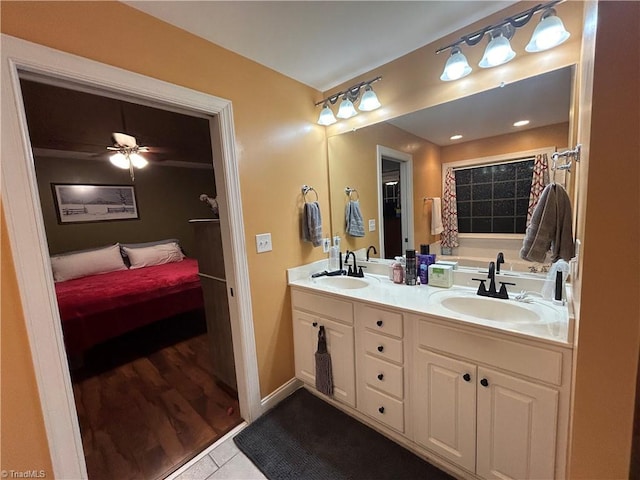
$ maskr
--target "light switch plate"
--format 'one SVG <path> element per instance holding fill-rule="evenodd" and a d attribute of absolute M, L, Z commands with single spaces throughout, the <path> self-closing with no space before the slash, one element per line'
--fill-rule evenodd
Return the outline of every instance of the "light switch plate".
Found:
<path fill-rule="evenodd" d="M 376 227 L 376 223 L 375 219 L 369 219 L 368 224 L 368 228 L 370 233 L 371 232 L 375 231 Z"/>
<path fill-rule="evenodd" d="M 333 239 L 333 246 L 340 247 L 340 244 L 341 240 L 340 236 L 334 236 Z"/>
<path fill-rule="evenodd" d="M 257 253 L 262 253 L 272 251 L 272 241 L 270 233 L 260 234 L 256 235 L 256 243 Z"/>

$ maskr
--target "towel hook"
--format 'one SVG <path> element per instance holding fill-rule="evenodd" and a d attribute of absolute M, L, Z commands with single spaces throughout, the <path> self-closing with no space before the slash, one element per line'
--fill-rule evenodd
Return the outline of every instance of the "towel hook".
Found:
<path fill-rule="evenodd" d="M 349 197 L 349 200 L 359 200 L 359 193 L 356 189 L 348 187 L 345 187 L 345 192 L 348 197 Z M 357 196 L 357 198 L 352 198 L 352 194 L 355 193 Z"/>
<path fill-rule="evenodd" d="M 306 196 L 310 191 L 314 192 L 316 197 L 315 201 L 319 201 L 319 197 L 317 192 L 313 187 L 306 185 L 302 185 L 301 189 L 304 199 L 305 203 L 307 200 Z"/>

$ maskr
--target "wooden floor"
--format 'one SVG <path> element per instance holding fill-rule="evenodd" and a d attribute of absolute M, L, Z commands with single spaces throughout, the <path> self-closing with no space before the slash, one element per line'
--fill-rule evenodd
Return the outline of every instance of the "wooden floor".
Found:
<path fill-rule="evenodd" d="M 72 373 L 73 385 L 89 478 L 93 480 L 161 479 L 186 462 L 241 422 L 237 401 L 214 383 L 206 333 L 197 333 L 203 329 L 200 318 L 194 337 L 193 318 L 174 320 L 154 325 L 95 348 L 86 356 L 84 367 Z"/>

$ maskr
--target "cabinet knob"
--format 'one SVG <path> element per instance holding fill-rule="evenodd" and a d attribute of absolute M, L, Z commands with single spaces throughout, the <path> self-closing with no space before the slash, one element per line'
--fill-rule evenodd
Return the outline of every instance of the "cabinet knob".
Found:
<path fill-rule="evenodd" d="M 382 406 L 378 408 L 379 413 L 384 414 L 385 408 Z"/>
<path fill-rule="evenodd" d="M 376 323 L 376 324 L 378 327 L 382 327 L 383 326 L 383 322 L 382 320 L 378 320 Z"/>
<path fill-rule="evenodd" d="M 489 384 L 488 380 L 486 378 L 482 378 L 484 379 L 481 379 L 480 383 L 483 387 L 487 387 Z"/>
<path fill-rule="evenodd" d="M 471 377 L 469 373 L 465 373 L 463 376 L 464 381 L 468 382 L 471 381 Z"/>
<path fill-rule="evenodd" d="M 381 372 L 380 374 L 377 375 L 378 380 L 383 380 L 384 376 Z"/>
<path fill-rule="evenodd" d="M 384 348 L 384 346 L 383 345 L 379 345 L 377 348 L 377 349 L 379 352 L 383 352 Z"/>
<path fill-rule="evenodd" d="M 313 327 L 317 327 L 318 325 L 318 323 L 316 322 L 314 322 L 312 323 Z"/>

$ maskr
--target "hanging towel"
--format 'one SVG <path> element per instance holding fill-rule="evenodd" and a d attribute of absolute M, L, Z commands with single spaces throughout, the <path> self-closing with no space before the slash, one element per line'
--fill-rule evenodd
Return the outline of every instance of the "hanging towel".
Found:
<path fill-rule="evenodd" d="M 333 388 L 332 367 L 330 354 L 328 353 L 326 341 L 326 334 L 324 326 L 320 326 L 318 334 L 318 344 L 317 351 L 315 354 L 315 359 L 316 373 L 315 377 L 316 381 L 316 387 L 318 391 L 332 397 L 333 393 Z"/>
<path fill-rule="evenodd" d="M 441 247 L 453 248 L 459 246 L 458 239 L 458 223 L 457 208 L 456 185 L 455 174 L 452 168 L 448 168 L 445 174 L 445 186 L 443 194 L 442 210 L 443 230 L 441 237 Z"/>
<path fill-rule="evenodd" d="M 322 223 L 320 209 L 318 202 L 304 202 L 303 223 L 302 227 L 303 231 L 303 238 L 304 240 L 312 243 L 314 247 L 320 246 L 322 243 Z"/>
<path fill-rule="evenodd" d="M 568 261 L 574 256 L 574 245 L 572 229 L 572 215 L 570 199 L 563 187 L 557 184 L 548 184 L 543 191 L 532 215 L 530 224 L 527 228 L 520 253 L 520 257 L 526 260 L 537 262 L 544 262 L 548 251 L 551 250 L 551 258 L 554 263 L 560 259 Z"/>
<path fill-rule="evenodd" d="M 441 197 L 434 197 L 432 200 L 432 206 L 431 229 L 431 234 L 434 235 L 442 233 L 444 229 L 442 222 Z"/>
<path fill-rule="evenodd" d="M 364 237 L 365 234 L 364 229 L 364 224 L 358 200 L 353 200 L 348 202 L 346 209 L 346 233 L 354 237 Z"/>

